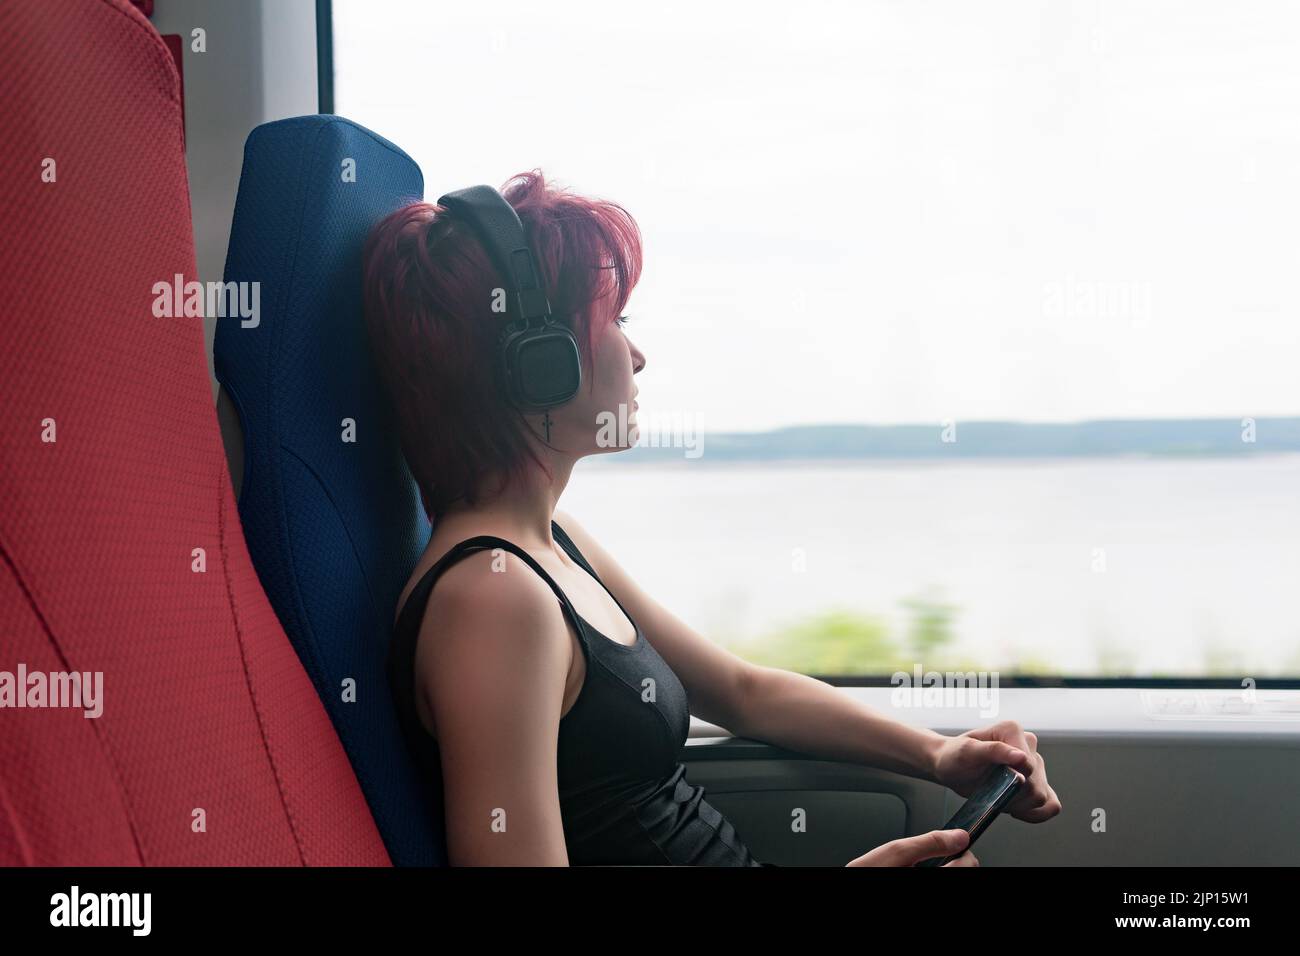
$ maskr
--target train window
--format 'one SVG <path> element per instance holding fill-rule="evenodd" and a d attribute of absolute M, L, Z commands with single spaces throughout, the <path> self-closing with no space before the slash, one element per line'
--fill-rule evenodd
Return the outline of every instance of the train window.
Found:
<path fill-rule="evenodd" d="M 1292 48 L 1300 10 L 1286 3 L 1026 2 L 566 3 L 562 10 L 515 1 L 455 5 L 334 0 L 335 110 L 395 140 L 422 165 L 428 195 L 537 168 L 572 190 L 620 202 L 640 223 L 647 260 L 627 331 L 648 357 L 639 381 L 642 446 L 580 464 L 562 502 L 653 595 L 703 632 L 752 660 L 827 676 L 887 675 L 914 665 L 1076 678 L 1293 676 L 1300 673 L 1300 634 L 1290 596 L 1300 575 L 1300 332 L 1294 230 L 1300 209 L 1300 63 Z"/>

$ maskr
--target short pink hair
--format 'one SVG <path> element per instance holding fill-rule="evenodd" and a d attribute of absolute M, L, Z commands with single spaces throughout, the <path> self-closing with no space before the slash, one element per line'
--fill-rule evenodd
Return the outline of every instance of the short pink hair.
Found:
<path fill-rule="evenodd" d="M 438 205 L 419 201 L 392 212 L 375 226 L 364 244 L 363 261 L 365 319 L 373 356 L 396 415 L 404 454 L 421 491 L 425 511 L 431 521 L 451 502 L 463 498 L 472 505 L 533 465 L 547 469 L 528 444 L 522 414 L 507 401 L 495 339 L 506 316 L 491 311 L 491 290 L 506 285 L 473 231 Z M 593 344 L 601 322 L 613 322 L 623 310 L 642 271 L 641 235 L 633 218 L 616 203 L 585 198 L 547 183 L 540 169 L 512 176 L 500 191 L 520 217 L 554 315 L 573 330 L 584 363 L 584 382 L 592 362 Z"/>

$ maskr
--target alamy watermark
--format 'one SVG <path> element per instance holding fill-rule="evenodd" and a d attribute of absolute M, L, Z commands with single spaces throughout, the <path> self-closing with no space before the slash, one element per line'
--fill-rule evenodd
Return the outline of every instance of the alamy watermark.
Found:
<path fill-rule="evenodd" d="M 26 664 L 20 661 L 16 672 L 0 671 L 0 708 L 64 708 L 83 709 L 85 719 L 99 718 L 103 711 L 103 672 L 28 671 Z"/>
<path fill-rule="evenodd" d="M 151 892 L 83 892 L 79 885 L 73 884 L 68 892 L 55 893 L 50 899 L 51 909 L 49 920 L 52 927 L 115 927 L 130 928 L 134 936 L 148 936 L 151 931 Z"/>
<path fill-rule="evenodd" d="M 242 328 L 256 328 L 260 323 L 260 281 L 223 282 L 215 281 L 205 283 L 195 280 L 185 281 L 183 274 L 175 274 L 172 282 L 160 281 L 151 286 L 154 297 L 152 309 L 154 316 L 175 318 L 186 317 L 202 318 L 209 317 L 221 318 L 239 316 Z"/>
<path fill-rule="evenodd" d="M 1044 282 L 1042 308 L 1044 317 L 1063 319 L 1125 320 L 1135 327 L 1143 327 L 1150 321 L 1152 314 L 1152 283 L 1144 281 L 1116 280 L 1091 280 L 1068 276 L 1063 280 Z"/>
<path fill-rule="evenodd" d="M 918 662 L 912 672 L 898 671 L 891 676 L 891 704 L 899 708 L 979 708 L 982 717 L 995 717 L 998 712 L 999 671 L 944 672 L 924 670 Z"/>
<path fill-rule="evenodd" d="M 639 416 L 637 421 L 629 424 L 630 413 L 626 403 L 620 403 L 617 413 L 605 410 L 596 415 L 598 448 L 626 448 L 635 445 L 654 447 L 679 447 L 684 449 L 686 458 L 700 458 L 703 453 L 703 427 L 699 414 L 676 412 L 664 415 L 651 415 L 646 423 Z"/>

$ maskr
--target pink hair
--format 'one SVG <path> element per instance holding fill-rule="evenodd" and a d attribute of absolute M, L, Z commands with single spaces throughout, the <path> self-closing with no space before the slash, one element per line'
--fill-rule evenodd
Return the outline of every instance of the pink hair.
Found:
<path fill-rule="evenodd" d="M 438 205 L 419 201 L 392 212 L 372 229 L 363 250 L 365 320 L 374 358 L 397 418 L 403 452 L 421 491 L 425 512 L 432 521 L 450 502 L 463 498 L 472 505 L 535 465 L 547 468 L 528 443 L 522 415 L 506 399 L 495 338 L 506 317 L 491 310 L 491 290 L 506 285 L 473 231 Z M 613 202 L 584 198 L 547 183 L 540 169 L 512 176 L 500 191 L 520 217 L 554 315 L 573 330 L 588 378 L 599 321 L 612 322 L 622 312 L 642 272 L 641 232 L 627 211 Z"/>

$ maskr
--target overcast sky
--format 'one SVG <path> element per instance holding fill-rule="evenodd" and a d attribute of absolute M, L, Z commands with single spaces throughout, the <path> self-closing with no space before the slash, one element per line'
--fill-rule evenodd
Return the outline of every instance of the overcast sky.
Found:
<path fill-rule="evenodd" d="M 620 202 L 639 221 L 646 244 L 646 272 L 630 303 L 628 334 L 648 355 L 640 380 L 642 414 L 693 414 L 710 430 L 755 430 L 801 423 L 1300 415 L 1300 3 L 1215 0 L 814 2 L 558 3 L 334 0 L 336 111 L 394 140 L 421 164 L 430 201 L 452 188 L 504 179 L 534 166 L 575 191 Z"/>

